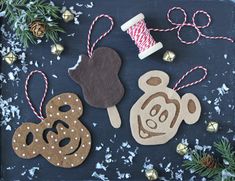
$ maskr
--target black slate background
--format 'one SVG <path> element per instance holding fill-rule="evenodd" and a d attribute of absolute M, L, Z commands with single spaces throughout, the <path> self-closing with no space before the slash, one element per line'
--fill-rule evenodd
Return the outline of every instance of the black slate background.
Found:
<path fill-rule="evenodd" d="M 232 139 L 232 135 L 226 134 L 227 130 L 234 127 L 234 111 L 228 108 L 228 104 L 234 105 L 234 76 L 233 72 L 235 65 L 235 52 L 234 45 L 226 41 L 201 39 L 199 43 L 189 46 L 181 44 L 176 36 L 176 31 L 169 33 L 152 33 L 155 38 L 164 44 L 164 48 L 143 61 L 138 60 L 136 47 L 127 35 L 120 30 L 121 24 L 138 13 L 143 12 L 146 17 L 146 21 L 149 27 L 167 27 L 171 26 L 165 18 L 168 9 L 174 6 L 180 6 L 187 10 L 189 19 L 195 10 L 203 9 L 211 14 L 213 21 L 209 28 L 202 30 L 207 35 L 223 35 L 235 37 L 234 16 L 234 4 L 230 1 L 219 1 L 153 0 L 121 0 L 117 1 L 103 0 L 94 0 L 95 6 L 91 9 L 80 8 L 86 14 L 90 13 L 89 17 L 85 15 L 80 17 L 80 25 L 76 26 L 72 23 L 66 24 L 61 21 L 61 25 L 68 33 L 62 35 L 61 43 L 65 46 L 65 50 L 59 62 L 50 52 L 50 43 L 43 43 L 36 46 L 32 45 L 27 51 L 27 61 L 36 60 L 40 63 L 44 63 L 44 67 L 39 69 L 43 70 L 49 76 L 49 93 L 46 102 L 53 97 L 50 92 L 53 87 L 55 95 L 65 92 L 74 92 L 81 98 L 84 106 L 84 112 L 81 120 L 91 132 L 93 144 L 89 157 L 80 167 L 69 169 L 57 168 L 48 163 L 44 158 L 40 157 L 29 160 L 24 160 L 16 156 L 11 147 L 11 140 L 13 133 L 2 128 L 1 135 L 1 177 L 5 180 L 28 180 L 27 176 L 21 176 L 23 164 L 26 169 L 35 166 L 39 166 L 40 170 L 36 172 L 34 180 L 95 180 L 91 175 L 95 168 L 96 162 L 102 160 L 104 153 L 95 151 L 95 146 L 103 143 L 115 150 L 122 142 L 127 141 L 134 147 L 139 146 L 138 154 L 135 158 L 133 166 L 127 167 L 118 162 L 109 167 L 105 175 L 112 180 L 117 180 L 116 167 L 122 172 L 130 172 L 133 180 L 145 180 L 144 175 L 141 171 L 145 158 L 149 157 L 158 170 L 161 176 L 170 177 L 164 170 L 159 168 L 158 163 L 162 162 L 166 164 L 171 161 L 174 168 L 181 167 L 182 159 L 175 151 L 176 146 L 183 138 L 187 138 L 189 143 L 194 145 L 196 137 L 200 140 L 200 144 L 210 145 L 214 141 L 224 135 Z M 134 103 L 142 94 L 137 85 L 138 78 L 147 71 L 157 69 L 165 71 L 171 76 L 170 87 L 187 71 L 197 65 L 202 65 L 208 68 L 209 74 L 207 80 L 200 84 L 180 91 L 181 96 L 188 91 L 197 95 L 201 101 L 205 95 L 212 100 L 218 95 L 212 92 L 225 83 L 230 89 L 230 93 L 224 97 L 220 105 L 222 111 L 220 116 L 215 112 L 213 104 L 202 101 L 202 116 L 197 124 L 190 126 L 183 123 L 175 137 L 166 144 L 158 146 L 142 146 L 137 144 L 131 136 L 129 121 L 129 110 Z M 106 111 L 92 108 L 84 101 L 80 87 L 73 82 L 68 76 L 67 69 L 76 63 L 79 55 L 86 52 L 86 42 L 88 29 L 92 20 L 102 12 L 111 15 L 115 21 L 115 28 L 108 37 L 101 41 L 98 45 L 111 47 L 118 51 L 123 61 L 120 76 L 126 91 L 122 101 L 117 105 L 122 119 L 122 127 L 114 130 L 109 123 Z M 20 123 L 28 121 L 39 122 L 33 114 L 26 102 L 24 95 L 24 81 L 27 75 L 22 73 L 19 87 L 8 84 L 4 85 L 2 92 L 3 97 L 8 97 L 18 93 L 19 99 L 13 103 L 21 107 L 21 118 Z M 31 94 L 35 104 L 39 103 L 39 99 L 42 94 L 42 79 L 35 77 L 31 85 Z M 212 116 L 212 119 L 220 121 L 220 131 L 216 134 L 210 134 L 205 131 L 206 126 L 205 121 L 209 120 L 209 112 Z M 176 52 L 177 58 L 174 63 L 164 63 L 161 58 L 167 48 Z M 108 25 L 102 20 L 96 27 L 93 35 L 97 37 Z M 76 1 L 65 1 L 59 0 L 54 3 L 61 7 L 63 2 L 66 7 L 75 6 Z M 188 28 L 183 32 L 185 37 L 190 39 L 194 38 L 195 32 Z M 1 62 L 1 71 L 6 74 L 11 68 L 5 63 Z M 114 145 L 109 140 L 114 134 L 118 135 Z M 11 125 L 14 129 L 18 127 L 17 120 L 12 120 Z M 188 180 L 192 175 L 185 171 L 184 180 Z M 200 75 L 195 72 L 189 79 L 197 79 Z M 16 165 L 15 169 L 9 171 L 5 168 Z M 67 37 L 66 35 L 75 32 L 75 37 Z M 54 60 L 53 66 L 49 66 L 49 60 Z M 93 127 L 92 122 L 98 123 L 97 127 Z M 224 54 L 228 54 L 228 59 L 224 60 Z M 53 78 L 52 74 L 58 75 L 58 79 Z M 29 66 L 29 71 L 37 68 Z M 163 157 L 167 157 L 165 161 L 161 161 Z M 84 4 L 90 2 L 84 0 Z M 45 55 L 45 61 L 41 57 Z M 202 180 L 198 176 L 196 180 Z M 80 10 L 77 6 L 75 10 Z M 180 16 L 175 16 L 179 20 Z"/>

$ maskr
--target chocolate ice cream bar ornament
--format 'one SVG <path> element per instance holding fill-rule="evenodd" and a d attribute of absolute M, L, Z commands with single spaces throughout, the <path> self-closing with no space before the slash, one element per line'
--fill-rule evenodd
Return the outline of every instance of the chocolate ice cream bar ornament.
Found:
<path fill-rule="evenodd" d="M 201 112 L 201 108 L 200 103 L 196 96 L 190 93 L 188 93 L 180 97 L 177 91 L 184 88 L 198 83 L 205 79 L 207 74 L 207 70 L 203 67 L 199 66 L 192 69 L 183 76 L 177 83 L 173 89 L 168 87 L 169 80 L 169 76 L 164 72 L 155 70 L 148 72 L 140 77 L 139 82 L 139 87 L 145 92 L 136 102 L 131 109 L 130 114 L 130 121 L 131 131 L 134 138 L 139 144 L 146 145 L 156 145 L 163 144 L 167 142 L 175 136 L 179 127 L 183 120 L 188 124 L 192 124 L 196 123 L 199 119 Z M 204 70 L 204 76 L 199 80 L 180 87 L 178 87 L 179 84 L 188 74 L 196 69 L 200 69 Z"/>
<path fill-rule="evenodd" d="M 107 109 L 111 123 L 114 128 L 119 128 L 121 125 L 121 119 L 117 109 L 116 104 L 120 101 L 124 94 L 124 89 L 122 84 L 118 77 L 118 73 L 121 66 L 121 59 L 116 51 L 110 48 L 105 47 L 101 47 L 94 50 L 95 45 L 111 31 L 113 27 L 113 19 L 109 16 L 103 14 L 95 18 L 95 19 L 91 25 L 88 36 L 87 47 L 88 55 L 81 55 L 77 64 L 73 67 L 69 69 L 69 75 L 75 82 L 81 86 L 85 99 L 87 103 L 94 107 Z M 96 21 L 102 17 L 106 17 L 111 21 L 111 25 L 110 29 L 99 38 L 96 41 L 91 47 L 90 44 L 90 38 L 93 27 Z"/>

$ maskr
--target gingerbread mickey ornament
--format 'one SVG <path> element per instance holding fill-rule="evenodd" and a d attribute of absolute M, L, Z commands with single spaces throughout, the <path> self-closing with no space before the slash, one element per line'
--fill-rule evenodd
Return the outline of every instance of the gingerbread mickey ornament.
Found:
<path fill-rule="evenodd" d="M 177 91 L 186 87 L 188 87 L 198 83 L 205 79 L 207 75 L 207 69 L 201 66 L 197 66 L 186 73 L 177 83 L 173 89 L 168 87 L 169 80 L 169 76 L 164 72 L 156 70 L 148 72 L 141 76 L 139 80 L 139 87 L 145 92 L 136 102 L 131 109 L 130 114 L 130 121 L 131 131 L 134 138 L 139 144 L 146 145 L 156 145 L 163 144 L 167 142 L 175 136 L 179 127 L 183 120 L 188 124 L 192 124 L 196 123 L 199 119 L 201 112 L 201 108 L 200 103 L 196 96 L 190 93 L 188 93 L 180 97 Z M 199 80 L 180 87 L 177 87 L 180 83 L 188 74 L 192 72 L 197 69 L 202 69 L 204 72 L 204 76 Z"/>
<path fill-rule="evenodd" d="M 87 47 L 88 55 L 81 55 L 76 65 L 68 70 L 70 76 L 75 82 L 81 86 L 85 99 L 87 103 L 94 107 L 107 109 L 109 117 L 111 123 L 114 128 L 119 128 L 121 125 L 121 119 L 117 109 L 116 104 L 120 101 L 124 94 L 124 89 L 122 84 L 118 76 L 118 73 L 121 66 L 121 59 L 117 52 L 111 48 L 105 47 L 101 47 L 94 50 L 96 44 L 109 33 L 112 29 L 114 24 L 113 20 L 110 16 L 102 14 L 102 15 L 96 17 L 92 23 L 88 34 Z M 91 47 L 90 43 L 90 38 L 92 31 L 94 25 L 98 19 L 103 18 L 103 17 L 108 18 L 111 23 L 110 29 L 97 39 Z"/>
<path fill-rule="evenodd" d="M 44 73 L 38 70 L 37 70 L 30 73 L 26 81 L 25 90 L 27 100 L 34 113 L 41 121 L 39 124 L 31 123 L 24 123 L 16 129 L 12 139 L 12 146 L 16 154 L 20 157 L 26 159 L 30 159 L 35 157 L 41 155 L 46 159 L 52 164 L 59 167 L 68 168 L 79 166 L 81 164 L 82 164 L 88 155 L 91 147 L 91 136 L 89 132 L 85 126 L 81 123 L 79 119 L 82 114 L 83 110 L 82 104 L 78 96 L 72 93 L 64 93 L 56 96 L 51 99 L 46 106 L 46 117 L 44 118 L 42 114 L 42 106 L 47 90 L 47 79 Z M 28 94 L 28 83 L 29 79 L 34 73 L 38 73 L 42 74 L 46 83 L 46 88 L 40 106 L 40 111 L 41 112 L 37 113 L 30 100 Z"/>

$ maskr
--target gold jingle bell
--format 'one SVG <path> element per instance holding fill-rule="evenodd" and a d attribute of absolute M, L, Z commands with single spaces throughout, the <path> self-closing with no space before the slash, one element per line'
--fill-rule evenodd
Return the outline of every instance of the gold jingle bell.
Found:
<path fill-rule="evenodd" d="M 59 55 L 58 56 L 64 51 L 64 47 L 60 44 L 55 44 L 51 46 L 51 53 L 55 55 Z"/>
<path fill-rule="evenodd" d="M 164 53 L 163 58 L 163 60 L 169 62 L 173 62 L 173 60 L 174 60 L 176 56 L 174 52 L 168 50 Z"/>
<path fill-rule="evenodd" d="M 214 121 L 210 121 L 207 126 L 207 131 L 213 133 L 214 132 L 215 134 L 218 130 L 218 126 L 219 127 L 218 123 Z"/>
<path fill-rule="evenodd" d="M 66 22 L 72 21 L 74 19 L 74 15 L 71 11 L 67 10 L 65 10 L 62 15 L 63 20 Z"/>
<path fill-rule="evenodd" d="M 12 52 L 9 53 L 2 58 L 10 65 L 14 63 L 17 59 L 17 56 Z"/>
<path fill-rule="evenodd" d="M 179 154 L 183 156 L 184 155 L 188 153 L 188 146 L 186 144 L 180 143 L 179 143 L 176 148 L 176 152 Z"/>
<path fill-rule="evenodd" d="M 149 169 L 145 170 L 145 175 L 148 179 L 149 180 L 151 181 L 159 179 L 158 178 L 158 173 L 155 169 L 151 168 L 153 169 Z"/>

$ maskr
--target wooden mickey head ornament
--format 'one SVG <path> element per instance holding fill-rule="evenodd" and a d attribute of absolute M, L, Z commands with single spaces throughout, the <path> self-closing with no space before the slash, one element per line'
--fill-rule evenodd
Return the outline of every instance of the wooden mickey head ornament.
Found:
<path fill-rule="evenodd" d="M 146 73 L 140 77 L 139 82 L 139 87 L 145 92 L 136 102 L 131 109 L 130 114 L 130 121 L 131 131 L 134 138 L 139 144 L 146 145 L 156 145 L 163 144 L 167 142 L 175 136 L 179 127 L 183 120 L 188 124 L 192 124 L 196 123 L 199 119 L 201 112 L 201 108 L 200 103 L 196 96 L 190 93 L 188 93 L 180 97 L 177 91 L 183 88 L 193 85 L 202 81 L 207 76 L 207 70 L 203 67 L 199 66 L 192 69 L 183 76 L 175 86 L 173 89 L 167 87 L 169 82 L 169 76 L 165 72 L 159 71 L 151 71 Z M 178 84 L 191 72 L 199 68 L 204 70 L 205 74 L 203 78 L 199 80 L 181 87 L 177 88 Z"/>
<path fill-rule="evenodd" d="M 26 96 L 28 100 L 30 105 L 37 117 L 38 117 L 42 120 L 39 124 L 31 123 L 24 123 L 16 129 L 12 139 L 12 146 L 16 154 L 20 157 L 26 159 L 30 159 L 35 157 L 41 155 L 46 159 L 52 164 L 59 167 L 69 168 L 78 166 L 84 162 L 90 151 L 91 145 L 91 136 L 89 132 L 85 126 L 81 123 L 79 119 L 82 114 L 83 110 L 82 104 L 78 96 L 72 93 L 64 93 L 56 96 L 51 99 L 48 103 L 46 107 L 46 116 L 44 119 L 40 111 L 39 115 L 35 110 L 30 101 L 28 97 L 27 88 L 27 83 L 26 85 Z M 34 73 L 41 73 L 47 83 L 45 75 L 45 74 L 40 71 L 33 71 L 28 78 Z M 41 107 L 46 94 L 46 88 L 44 96 L 41 103 L 40 110 L 41 111 Z"/>
<path fill-rule="evenodd" d="M 111 48 L 105 47 L 101 47 L 94 50 L 95 45 L 111 31 L 113 27 L 113 19 L 109 16 L 103 14 L 95 18 L 95 19 L 91 25 L 88 36 L 87 47 L 88 55 L 81 55 L 76 65 L 68 70 L 70 76 L 75 82 L 81 86 L 85 99 L 89 105 L 99 108 L 103 108 L 107 109 L 111 123 L 114 128 L 119 128 L 121 125 L 121 119 L 117 109 L 116 104 L 120 101 L 124 94 L 124 89 L 122 84 L 118 76 L 119 70 L 121 66 L 121 59 L 117 52 Z M 105 17 L 109 19 L 111 23 L 110 29 L 99 38 L 95 42 L 91 47 L 90 44 L 90 38 L 93 27 L 97 20 L 103 17 Z"/>

